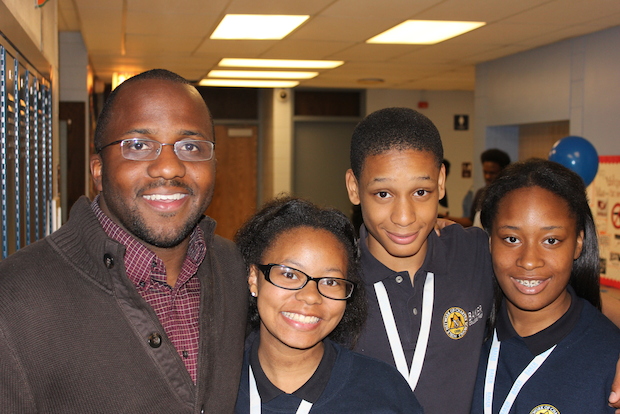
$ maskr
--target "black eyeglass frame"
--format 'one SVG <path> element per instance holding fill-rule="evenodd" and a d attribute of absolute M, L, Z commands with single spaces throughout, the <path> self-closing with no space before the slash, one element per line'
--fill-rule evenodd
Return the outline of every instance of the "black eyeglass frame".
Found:
<path fill-rule="evenodd" d="M 323 296 L 332 300 L 347 300 L 351 298 L 356 287 L 355 283 L 344 278 L 328 277 L 320 277 L 318 278 L 312 277 L 300 270 L 281 264 L 270 263 L 266 265 L 260 264 L 254 264 L 264 275 L 266 280 L 274 286 L 287 290 L 301 290 L 307 285 L 309 281 L 315 281 L 317 284 L 317 291 Z M 305 276 L 307 280 L 300 287 L 296 288 L 285 287 L 275 284 L 270 278 L 270 272 L 272 268 L 277 266 L 288 268 Z M 352 286 L 348 295 L 344 298 L 335 298 L 327 296 L 321 292 L 319 282 L 324 279 L 327 279 L 343 281 Z"/>
<path fill-rule="evenodd" d="M 177 152 L 176 145 L 180 143 L 184 143 L 205 142 L 210 143 L 212 148 L 210 158 L 202 160 L 185 160 L 183 161 L 194 162 L 207 161 L 212 160 L 214 155 L 215 149 L 215 142 L 206 140 L 179 140 L 172 144 L 168 143 L 162 143 L 158 141 L 146 138 L 127 138 L 125 139 L 117 140 L 107 144 L 95 151 L 98 155 L 102 150 L 113 145 L 123 144 L 124 142 L 139 141 L 146 141 L 155 143 L 159 145 L 159 149 L 156 152 L 156 157 L 151 159 L 132 159 L 126 158 L 121 150 L 124 158 L 135 161 L 153 161 L 157 159 L 161 153 L 164 146 L 172 146 L 176 156 L 180 159 L 183 160 Z"/>

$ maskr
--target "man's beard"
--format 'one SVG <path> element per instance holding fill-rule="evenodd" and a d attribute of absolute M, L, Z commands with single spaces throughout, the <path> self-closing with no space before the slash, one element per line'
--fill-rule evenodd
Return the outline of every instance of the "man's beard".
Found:
<path fill-rule="evenodd" d="M 162 231 L 160 235 L 152 228 L 148 226 L 138 207 L 132 206 L 126 204 L 124 198 L 115 191 L 105 191 L 105 189 L 115 188 L 105 179 L 102 193 L 107 207 L 110 212 L 127 231 L 139 240 L 150 245 L 161 248 L 170 248 L 178 246 L 181 243 L 190 235 L 203 216 L 204 212 L 210 203 L 212 197 L 212 193 L 206 197 L 202 208 L 197 207 L 195 211 L 191 212 L 184 224 L 174 233 Z M 189 196 L 194 195 L 194 191 L 185 184 L 176 180 L 163 180 L 153 183 L 139 192 L 141 193 L 150 189 L 167 186 L 182 188 L 186 190 Z M 167 217 L 173 217 L 178 213 L 171 213 L 169 214 L 161 214 L 161 220 L 165 222 Z"/>

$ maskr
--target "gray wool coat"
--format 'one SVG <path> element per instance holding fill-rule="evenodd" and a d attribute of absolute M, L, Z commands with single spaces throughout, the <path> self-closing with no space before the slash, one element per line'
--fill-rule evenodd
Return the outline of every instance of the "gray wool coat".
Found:
<path fill-rule="evenodd" d="M 200 336 L 197 385 L 193 383 L 174 347 L 167 338 L 155 313 L 139 294 L 125 275 L 124 246 L 107 237 L 91 209 L 87 197 L 82 197 L 72 209 L 68 223 L 50 236 L 18 251 L 0 263 L 0 411 L 10 413 L 226 413 L 233 412 L 240 375 L 247 310 L 247 278 L 244 264 L 234 244 L 214 234 L 215 222 L 206 216 L 201 222 L 207 244 L 207 255 L 197 274 L 201 282 Z"/>

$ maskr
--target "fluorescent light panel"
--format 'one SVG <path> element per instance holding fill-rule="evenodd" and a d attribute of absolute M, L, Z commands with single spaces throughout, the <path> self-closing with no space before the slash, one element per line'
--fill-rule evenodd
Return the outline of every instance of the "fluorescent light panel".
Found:
<path fill-rule="evenodd" d="M 275 59 L 251 59 L 229 58 L 224 58 L 219 62 L 218 66 L 223 67 L 243 67 L 266 68 L 280 68 L 303 69 L 331 69 L 340 66 L 345 62 L 341 61 L 317 60 L 297 60 Z"/>
<path fill-rule="evenodd" d="M 239 39 L 270 40 L 279 40 L 286 36 L 310 17 L 307 15 L 257 15 L 229 14 L 224 17 L 211 36 L 210 39 Z"/>
<path fill-rule="evenodd" d="M 310 79 L 317 76 L 319 72 L 304 72 L 282 71 L 252 71 L 230 70 L 211 70 L 207 76 L 210 78 L 237 78 L 260 79 Z"/>
<path fill-rule="evenodd" d="M 367 43 L 398 44 L 435 44 L 457 36 L 480 27 L 486 24 L 485 22 L 443 21 L 408 20 L 368 40 Z"/>
<path fill-rule="evenodd" d="M 298 85 L 299 81 L 286 81 L 264 80 L 251 80 L 229 79 L 202 79 L 199 83 L 199 85 L 204 86 L 234 87 L 242 87 L 265 88 L 292 88 Z"/>

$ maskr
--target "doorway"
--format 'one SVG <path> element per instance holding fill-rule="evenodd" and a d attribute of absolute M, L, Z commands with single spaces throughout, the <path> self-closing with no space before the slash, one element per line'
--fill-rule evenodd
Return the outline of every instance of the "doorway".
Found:
<path fill-rule="evenodd" d="M 214 195 L 206 214 L 217 221 L 216 234 L 228 239 L 232 239 L 239 228 L 256 210 L 257 196 L 257 126 L 215 125 L 215 133 L 216 139 L 215 154 L 217 162 L 217 168 Z"/>

